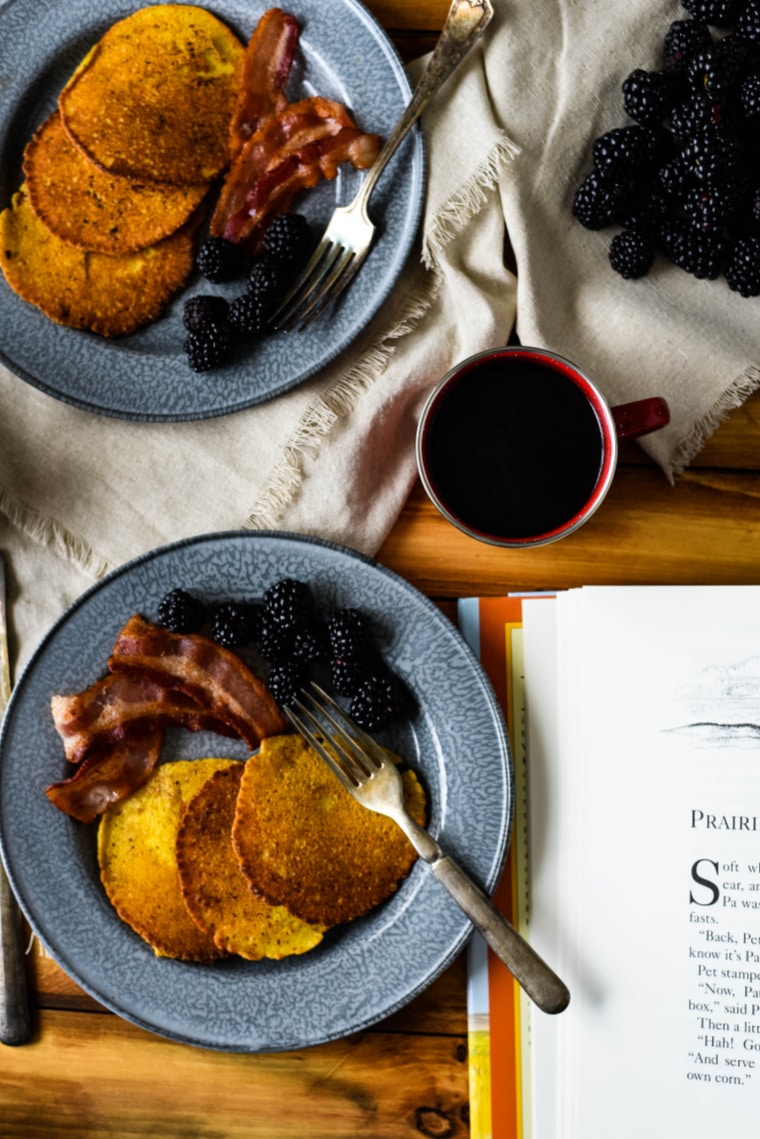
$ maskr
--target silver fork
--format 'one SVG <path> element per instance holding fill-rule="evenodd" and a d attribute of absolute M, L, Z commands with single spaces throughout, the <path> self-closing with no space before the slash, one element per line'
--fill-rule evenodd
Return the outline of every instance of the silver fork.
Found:
<path fill-rule="evenodd" d="M 412 819 L 405 806 L 402 780 L 394 763 L 376 741 L 359 727 L 328 694 L 313 681 L 300 700 L 296 699 L 284 710 L 290 723 L 310 744 L 344 786 L 362 806 L 390 817 L 401 827 L 418 853 L 429 865 L 435 876 L 449 892 L 538 1007 L 548 1013 L 559 1013 L 566 1008 L 570 999 L 568 989 L 534 950 L 518 933 L 461 867 L 446 854 L 432 836 Z"/>
<path fill-rule="evenodd" d="M 275 330 L 290 330 L 298 326 L 302 331 L 318 318 L 352 281 L 371 248 L 375 229 L 367 211 L 369 198 L 388 163 L 433 96 L 467 54 L 490 22 L 494 12 L 490 0 L 453 0 L 443 28 L 426 69 L 397 125 L 387 139 L 355 198 L 350 204 L 335 209 L 324 234 L 309 262 L 273 316 L 272 321 Z"/>

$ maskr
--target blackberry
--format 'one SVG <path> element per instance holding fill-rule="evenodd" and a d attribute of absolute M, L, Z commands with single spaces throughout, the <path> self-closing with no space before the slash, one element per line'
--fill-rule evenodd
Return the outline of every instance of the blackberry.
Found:
<path fill-rule="evenodd" d="M 254 616 L 250 606 L 241 603 L 227 602 L 217 607 L 212 615 L 210 629 L 212 639 L 219 644 L 228 648 L 239 648 L 249 643 L 252 639 L 254 627 Z"/>
<path fill-rule="evenodd" d="M 205 278 L 214 283 L 220 283 L 233 280 L 243 276 L 249 264 L 249 260 L 239 246 L 221 237 L 210 237 L 202 245 L 197 255 L 196 262 L 199 271 Z"/>
<path fill-rule="evenodd" d="M 183 307 L 183 322 L 186 329 L 191 332 L 197 331 L 207 324 L 214 323 L 223 326 L 227 320 L 229 305 L 224 297 L 211 295 L 197 295 L 186 300 Z"/>
<path fill-rule="evenodd" d="M 360 685 L 368 678 L 369 672 L 367 663 L 361 658 L 336 658 L 330 662 L 330 671 L 332 686 L 337 695 L 350 698 L 356 695 Z"/>
<path fill-rule="evenodd" d="M 665 216 L 668 208 L 667 197 L 661 187 L 656 184 L 644 189 L 631 200 L 628 209 L 622 211 L 617 219 L 624 228 L 635 230 L 643 234 L 651 234 L 656 232 Z"/>
<path fill-rule="evenodd" d="M 185 342 L 184 347 L 191 369 L 196 372 L 205 372 L 221 365 L 229 357 L 231 350 L 231 339 L 227 327 L 222 325 L 210 322 L 199 327 L 196 331 L 190 332 Z"/>
<path fill-rule="evenodd" d="M 740 103 L 743 114 L 746 120 L 756 124 L 760 117 L 760 74 L 749 75 L 743 82 L 740 89 Z"/>
<path fill-rule="evenodd" d="M 181 588 L 175 588 L 165 595 L 158 606 L 157 615 L 157 623 L 173 632 L 186 634 L 198 632 L 204 625 L 206 618 L 206 609 L 202 602 Z"/>
<path fill-rule="evenodd" d="M 663 47 L 663 61 L 665 69 L 673 71 L 679 71 L 684 70 L 689 59 L 712 44 L 712 37 L 707 27 L 695 20 L 686 19 L 673 22 L 670 26 L 664 38 Z"/>
<path fill-rule="evenodd" d="M 290 659 L 292 652 L 292 630 L 281 625 L 272 618 L 265 610 L 259 613 L 254 632 L 254 640 L 262 656 L 270 665 L 282 663 Z"/>
<path fill-rule="evenodd" d="M 675 136 L 683 141 L 687 141 L 692 135 L 706 128 L 731 132 L 736 129 L 738 118 L 733 105 L 726 96 L 712 96 L 696 93 L 672 110 L 670 120 L 671 130 Z"/>
<path fill-rule="evenodd" d="M 598 230 L 610 225 L 624 208 L 630 196 L 630 184 L 605 177 L 596 170 L 592 170 L 577 189 L 573 202 L 572 211 L 577 220 L 587 229 Z"/>
<path fill-rule="evenodd" d="M 745 297 L 760 296 L 760 236 L 746 236 L 735 243 L 725 270 L 725 277 L 730 289 Z"/>
<path fill-rule="evenodd" d="M 362 728 L 370 732 L 380 731 L 393 722 L 405 716 L 410 708 L 410 696 L 403 682 L 395 674 L 370 676 L 360 684 L 350 703 L 350 714 Z"/>
<path fill-rule="evenodd" d="M 750 196 L 749 211 L 749 221 L 751 225 L 760 226 L 760 187 L 755 187 Z"/>
<path fill-rule="evenodd" d="M 292 653 L 295 658 L 308 662 L 316 663 L 327 660 L 329 656 L 329 646 L 327 637 L 323 628 L 316 624 L 308 624 L 294 629 L 292 640 Z"/>
<path fill-rule="evenodd" d="M 679 78 L 676 73 L 664 71 L 647 71 L 643 69 L 635 69 L 625 80 L 622 85 L 624 108 L 629 117 L 644 126 L 653 126 L 662 122 L 668 110 L 676 103 L 680 89 Z"/>
<path fill-rule="evenodd" d="M 682 204 L 682 212 L 692 228 L 708 232 L 718 231 L 728 224 L 740 198 L 740 189 L 735 181 L 729 181 L 694 187 L 684 197 Z"/>
<path fill-rule="evenodd" d="M 290 285 L 292 280 L 291 274 L 286 266 L 275 260 L 271 256 L 264 254 L 254 262 L 248 278 L 248 291 L 259 300 L 268 313 L 271 313 Z"/>
<path fill-rule="evenodd" d="M 267 680 L 267 685 L 276 702 L 282 707 L 291 703 L 299 697 L 308 681 L 308 674 L 305 664 L 293 660 L 271 666 Z"/>
<path fill-rule="evenodd" d="M 699 22 L 721 28 L 733 26 L 741 10 L 744 0 L 682 0 L 683 7 Z"/>
<path fill-rule="evenodd" d="M 698 278 L 716 279 L 719 274 L 724 242 L 720 236 L 702 233 L 692 228 L 682 219 L 669 218 L 662 224 L 659 235 L 661 248 L 666 257 L 676 265 Z"/>
<path fill-rule="evenodd" d="M 613 129 L 596 139 L 593 144 L 593 155 L 595 169 L 604 176 L 613 177 L 630 176 L 654 161 L 657 153 L 657 137 L 652 129 L 637 124 Z"/>
<path fill-rule="evenodd" d="M 735 28 L 735 37 L 756 46 L 760 43 L 760 0 L 748 0 L 738 17 Z"/>
<path fill-rule="evenodd" d="M 710 183 L 736 173 L 743 159 L 743 147 L 735 136 L 706 128 L 696 133 L 687 143 L 682 150 L 679 161 L 690 178 L 701 183 Z"/>
<path fill-rule="evenodd" d="M 647 274 L 651 268 L 656 254 L 656 248 L 653 238 L 633 230 L 624 230 L 612 239 L 609 251 L 609 258 L 612 268 L 625 279 L 633 279 L 641 277 Z"/>
<path fill-rule="evenodd" d="M 299 580 L 288 578 L 279 581 L 267 589 L 264 598 L 265 610 L 274 622 L 286 628 L 301 627 L 309 623 L 312 617 L 312 599 L 308 585 Z"/>
<path fill-rule="evenodd" d="M 747 59 L 746 49 L 732 37 L 727 37 L 694 56 L 687 65 L 687 73 L 689 84 L 693 91 L 702 95 L 706 94 L 712 97 L 725 95 L 734 89 L 746 73 Z"/>
<path fill-rule="evenodd" d="M 656 187 L 668 203 L 679 202 L 689 190 L 691 182 L 689 169 L 680 157 L 666 164 L 658 171 Z"/>
<path fill-rule="evenodd" d="M 333 657 L 337 659 L 366 659 L 371 649 L 370 640 L 366 619 L 359 610 L 352 608 L 344 608 L 336 611 L 331 617 L 328 623 L 328 635 Z"/>
<path fill-rule="evenodd" d="M 302 214 L 281 214 L 274 218 L 267 228 L 262 241 L 264 251 L 279 262 L 292 268 L 299 267 L 305 263 L 315 247 L 315 240 L 308 222 Z"/>
<path fill-rule="evenodd" d="M 269 311 L 261 302 L 259 298 L 250 293 L 245 293 L 233 300 L 229 307 L 229 324 L 236 334 L 243 338 L 250 339 L 260 338 L 266 335 Z"/>

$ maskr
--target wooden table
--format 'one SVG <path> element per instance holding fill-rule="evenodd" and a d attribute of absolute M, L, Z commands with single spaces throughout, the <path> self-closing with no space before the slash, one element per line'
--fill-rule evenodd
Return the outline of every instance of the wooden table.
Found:
<path fill-rule="evenodd" d="M 0 1137 L 150 1136 L 154 1139 L 307 1139 L 428 1137 L 459 1139 L 469 1134 L 465 975 L 462 957 L 423 994 L 398 1013 L 369 1030 L 334 1043 L 298 1052 L 253 1056 L 228 1055 L 175 1045 L 141 1030 L 96 1006 L 34 945 L 28 957 L 36 1027 L 32 1043 L 16 1049 L 0 1046 Z M 441 519 L 417 486 L 377 559 L 398 572 L 453 615 L 456 597 L 528 588 L 559 588 L 589 583 L 743 583 L 760 581 L 760 397 L 751 399 L 728 418 L 689 470 L 672 487 L 635 446 L 625 447 L 615 484 L 603 506 L 582 530 L 558 544 L 521 553 L 501 550 L 472 541 Z M 374 0 L 370 5 L 408 60 L 430 48 L 444 19 L 449 0 Z"/>

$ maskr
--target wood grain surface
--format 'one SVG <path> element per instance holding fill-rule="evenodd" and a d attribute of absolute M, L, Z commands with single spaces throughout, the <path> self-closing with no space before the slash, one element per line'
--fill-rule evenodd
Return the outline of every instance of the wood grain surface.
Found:
<path fill-rule="evenodd" d="M 0 1139 L 38 1139 L 151 1136 L 157 1139 L 305 1139 L 429 1137 L 456 1139 L 468 1135 L 465 969 L 462 957 L 421 996 L 375 1028 L 335 1043 L 298 1052 L 253 1056 L 228 1055 L 174 1044 L 151 1035 L 102 1010 L 59 970 L 30 938 L 29 977 L 35 1004 L 33 1042 L 18 1048 L 0 1047 Z M 418 485 L 377 558 L 432 597 L 453 617 L 457 596 L 501 593 L 511 589 L 558 588 L 589 583 L 757 582 L 760 574 L 760 400 L 757 396 L 728 418 L 691 468 L 672 485 L 635 445 L 625 449 L 612 492 L 592 520 L 580 531 L 556 545 L 519 553 L 475 543 L 440 518 Z M 429 50 L 448 10 L 448 0 L 375 0 L 368 4 L 407 60 Z"/>

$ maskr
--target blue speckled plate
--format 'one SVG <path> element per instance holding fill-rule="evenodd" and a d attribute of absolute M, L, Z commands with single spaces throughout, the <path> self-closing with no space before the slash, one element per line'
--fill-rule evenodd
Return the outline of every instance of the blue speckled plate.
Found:
<path fill-rule="evenodd" d="M 335 545 L 283 534 L 232 533 L 205 536 L 160 549 L 121 568 L 85 594 L 48 633 L 16 685 L 0 738 L 0 843 L 9 878 L 31 925 L 54 958 L 88 992 L 119 1015 L 163 1036 L 208 1048 L 245 1052 L 291 1049 L 320 1043 L 364 1028 L 394 1011 L 422 990 L 456 957 L 472 927 L 425 865 L 417 863 L 394 897 L 364 918 L 334 930 L 309 954 L 280 962 L 247 962 L 234 958 L 209 966 L 161 959 L 115 915 L 98 881 L 95 826 L 83 826 L 56 811 L 44 796 L 44 786 L 63 777 L 66 765 L 49 710 L 50 696 L 82 690 L 101 674 L 118 630 L 134 611 L 153 618 L 162 595 L 179 584 L 208 600 L 260 598 L 268 586 L 285 575 L 309 582 L 322 611 L 348 606 L 363 609 L 376 625 L 383 655 L 413 689 L 420 710 L 415 719 L 384 738 L 420 772 L 429 794 L 431 832 L 490 891 L 503 864 L 510 828 L 513 794 L 508 742 L 500 709 L 478 662 L 449 620 L 403 579 L 371 561 Z M 210 755 L 247 756 L 239 744 L 210 735 L 177 731 L 168 738 L 164 761 Z"/>
<path fill-rule="evenodd" d="M 225 291 L 229 297 L 244 291 L 242 282 L 222 289 L 196 277 L 157 322 L 133 335 L 114 341 L 57 326 L 11 291 L 0 273 L 0 358 L 17 375 L 56 398 L 97 413 L 146 421 L 192 420 L 228 414 L 269 399 L 294 387 L 344 350 L 375 313 L 389 293 L 409 253 L 421 216 L 425 167 L 422 134 L 415 130 L 402 146 L 374 193 L 370 212 L 378 225 L 378 238 L 365 267 L 333 311 L 305 333 L 280 334 L 243 353 L 223 369 L 199 374 L 191 372 L 183 351 L 182 305 L 187 294 Z M 61 89 L 84 54 L 111 24 L 140 6 L 122 0 L 6 0 L 0 6 L 0 209 L 5 208 L 22 181 L 21 160 L 25 143 L 54 106 Z M 386 138 L 411 96 L 406 74 L 395 50 L 380 26 L 358 0 L 295 0 L 285 6 L 302 24 L 300 46 L 287 91 L 292 99 L 319 93 L 347 104 L 362 128 Z M 345 164 L 336 179 L 298 197 L 294 207 L 308 216 L 317 232 L 323 229 L 334 207 L 352 199 L 363 177 Z M 214 0 L 206 5 L 246 40 L 268 4 L 255 0 Z"/>

